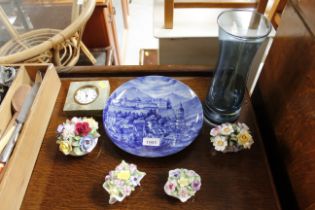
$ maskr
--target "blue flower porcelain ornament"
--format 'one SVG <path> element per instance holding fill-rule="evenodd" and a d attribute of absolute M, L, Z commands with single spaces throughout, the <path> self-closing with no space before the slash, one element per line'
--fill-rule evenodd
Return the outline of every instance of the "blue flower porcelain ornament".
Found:
<path fill-rule="evenodd" d="M 63 123 L 58 126 L 57 131 L 57 143 L 59 146 L 59 150 L 65 155 L 80 156 L 85 155 L 89 153 L 96 147 L 100 134 L 97 132 L 98 128 L 98 123 L 92 118 L 88 118 L 84 117 L 84 118 L 73 117 L 71 120 L 67 120 Z"/>
<path fill-rule="evenodd" d="M 168 179 L 165 185 L 164 186 L 164 190 L 167 195 L 177 198 L 182 202 L 186 202 L 189 199 L 196 194 L 196 192 L 200 190 L 201 186 L 201 178 L 195 171 L 186 169 L 173 169 L 175 170 L 170 170 L 169 173 Z"/>

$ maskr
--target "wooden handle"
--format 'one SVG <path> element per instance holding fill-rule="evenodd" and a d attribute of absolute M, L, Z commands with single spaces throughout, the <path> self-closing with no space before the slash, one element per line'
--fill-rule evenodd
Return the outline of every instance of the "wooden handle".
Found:
<path fill-rule="evenodd" d="M 0 163 L 0 175 L 2 171 L 3 170 L 5 165 L 2 163 Z M 1 179 L 0 178 L 0 180 L 1 180 Z"/>
<path fill-rule="evenodd" d="M 1 181 L 2 180 L 5 168 L 5 164 L 4 163 L 0 163 L 0 183 Z"/>
<path fill-rule="evenodd" d="M 1 153 L 5 147 L 9 140 L 16 126 L 16 122 L 15 122 L 18 115 L 18 112 L 16 112 L 13 116 L 10 122 L 9 123 L 7 128 L 4 134 L 0 140 L 0 155 Z"/>

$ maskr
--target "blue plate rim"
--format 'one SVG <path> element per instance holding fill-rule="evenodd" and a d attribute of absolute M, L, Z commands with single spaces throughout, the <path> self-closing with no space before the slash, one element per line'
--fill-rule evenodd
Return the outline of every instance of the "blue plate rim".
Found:
<path fill-rule="evenodd" d="M 201 106 L 201 108 L 203 107 L 201 102 L 198 96 L 194 90 L 186 84 L 183 82 L 177 79 L 171 77 L 159 75 L 146 75 L 148 76 L 144 76 L 136 77 L 125 82 L 118 86 L 110 95 L 103 110 L 102 117 L 103 126 L 107 136 L 113 144 L 119 148 L 121 150 L 129 154 L 134 155 L 138 157 L 153 158 L 158 158 L 165 157 L 176 154 L 182 151 L 191 145 L 197 138 L 200 134 L 201 129 L 202 130 L 204 122 L 204 114 L 202 109 L 200 118 L 201 117 L 199 126 L 197 130 L 198 130 L 197 134 L 191 139 L 194 139 L 190 141 L 190 143 L 176 151 L 168 154 L 169 155 L 154 156 L 150 156 L 135 154 L 123 148 L 113 140 L 107 127 L 105 121 L 105 116 L 110 104 L 109 101 L 111 101 L 112 97 L 116 91 L 117 91 L 126 84 L 136 80 L 139 80 L 143 78 L 152 77 L 161 78 L 165 78 L 173 80 L 182 85 L 188 90 L 190 90 L 196 97 L 198 101 Z"/>

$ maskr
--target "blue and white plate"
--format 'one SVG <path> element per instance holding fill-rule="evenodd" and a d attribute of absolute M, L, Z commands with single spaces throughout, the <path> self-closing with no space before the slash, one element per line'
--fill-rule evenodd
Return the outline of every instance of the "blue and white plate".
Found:
<path fill-rule="evenodd" d="M 108 135 L 111 139 L 118 147 L 127 152 L 137 156 L 148 157 L 161 157 L 170 155 L 179 152 L 192 143 L 199 133 L 202 127 L 203 121 L 203 111 L 201 103 L 196 94 L 186 85 L 172 78 L 160 76 L 147 76 L 134 79 L 123 84 L 112 93 L 103 112 L 103 120 L 105 129 Z"/>

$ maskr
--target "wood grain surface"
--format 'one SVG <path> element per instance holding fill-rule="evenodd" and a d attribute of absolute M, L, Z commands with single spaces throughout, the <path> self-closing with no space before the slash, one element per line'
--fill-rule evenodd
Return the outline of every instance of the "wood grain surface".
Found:
<path fill-rule="evenodd" d="M 257 90 L 261 93 L 260 97 L 262 101 L 261 107 L 265 108 L 264 119 L 272 128 L 275 138 L 274 140 L 270 139 L 266 143 L 272 145 L 275 155 L 283 160 L 294 194 L 298 204 L 299 209 L 315 209 L 315 149 L 314 145 L 315 141 L 314 133 L 315 127 L 315 59 L 315 46 L 314 27 L 315 19 L 314 12 L 315 6 L 314 1 L 303 0 L 299 2 L 300 6 L 293 4 L 296 0 L 290 0 L 282 16 L 282 21 L 264 66 L 258 86 Z M 279 182 L 285 178 L 276 170 L 274 175 L 279 177 Z M 309 16 L 300 16 L 301 11 L 308 15 L 312 11 L 313 15 Z M 286 189 L 279 189 L 281 194 L 286 194 Z M 290 203 L 286 197 L 282 203 Z M 313 24 L 308 24 L 311 19 Z"/>
<path fill-rule="evenodd" d="M 57 4 L 72 4 L 73 2 L 73 0 L 22 0 L 22 3 L 27 4 L 50 4 L 48 5 Z M 96 5 L 106 5 L 108 0 L 96 0 Z"/>
<path fill-rule="evenodd" d="M 315 20 L 314 22 L 315 16 L 314 10 L 315 6 L 315 1 L 311 0 L 290 0 L 290 1 L 296 10 L 296 11 L 298 14 L 306 24 L 307 27 L 311 30 L 313 35 L 315 34 Z"/>
<path fill-rule="evenodd" d="M 77 158 L 66 156 L 59 152 L 56 142 L 56 129 L 59 124 L 65 121 L 66 117 L 62 111 L 70 79 L 63 79 L 60 93 L 47 131 L 21 209 L 128 209 L 132 210 L 139 209 L 162 209 L 203 210 L 208 209 L 223 210 L 227 209 L 240 210 L 267 210 L 279 209 L 278 201 L 264 151 L 263 143 L 256 125 L 254 113 L 247 95 L 242 111 L 240 120 L 248 124 L 252 130 L 255 142 L 251 150 L 230 154 L 223 154 L 214 151 L 209 142 L 209 135 L 210 127 L 205 124 L 199 136 L 189 147 L 174 155 L 162 158 L 142 158 L 131 155 L 117 148 L 109 139 L 104 132 L 102 120 L 98 118 L 101 136 L 99 143 L 94 151 L 89 155 Z M 147 172 L 141 183 L 141 187 L 137 187 L 133 193 L 121 203 L 110 205 L 108 203 L 109 196 L 102 186 L 106 174 L 123 160 L 137 164 L 139 170 Z M 194 169 L 202 177 L 202 187 L 196 196 L 184 203 L 167 196 L 162 189 L 168 177 L 168 171 L 176 168 Z M 202 101 L 204 100 L 210 83 L 210 78 L 203 76 L 175 77 L 189 86 L 195 91 Z M 134 77 L 112 77 L 108 76 L 99 78 L 79 78 L 83 80 L 109 79 L 112 92 L 120 85 Z M 70 80 L 78 80 L 73 78 Z"/>

